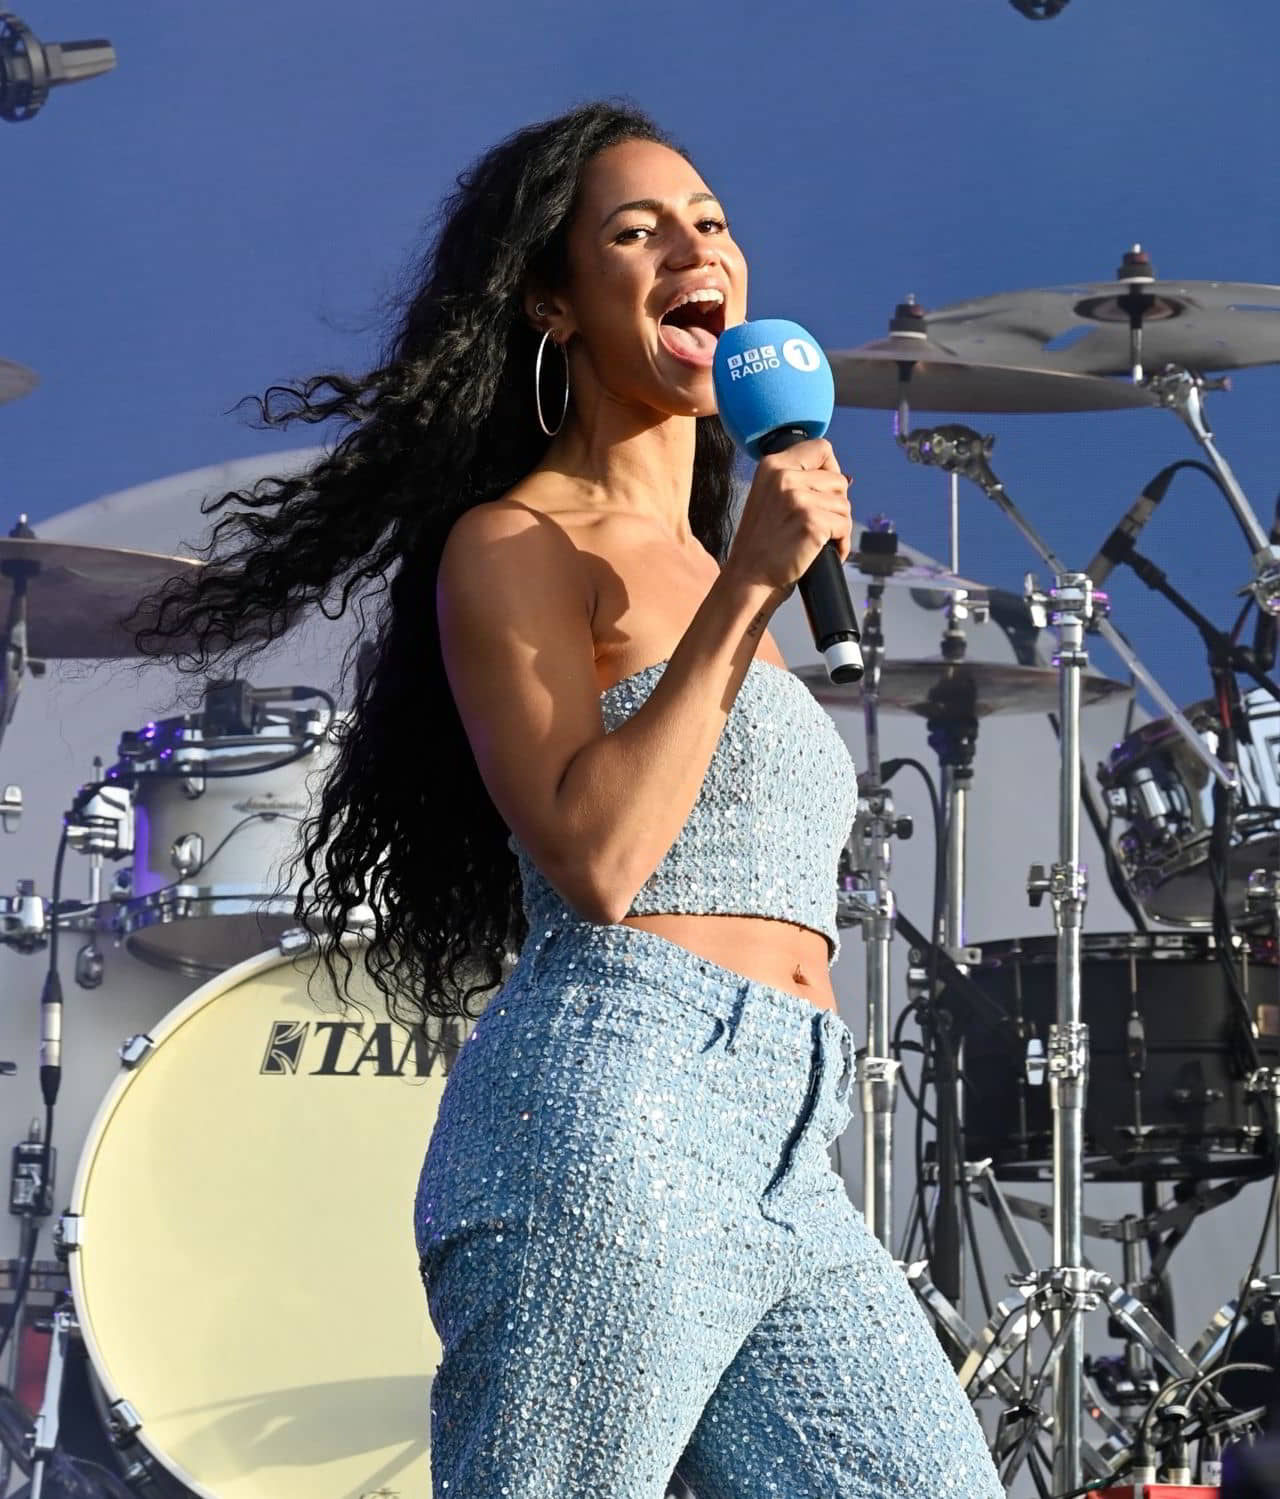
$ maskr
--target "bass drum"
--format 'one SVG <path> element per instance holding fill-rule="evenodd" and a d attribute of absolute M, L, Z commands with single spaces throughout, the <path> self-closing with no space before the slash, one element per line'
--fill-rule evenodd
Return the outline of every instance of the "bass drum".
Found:
<path fill-rule="evenodd" d="M 127 1069 L 112 1086 L 88 1135 L 63 1229 L 70 1251 L 72 1293 L 88 1356 L 125 1456 L 148 1473 L 150 1492 L 224 1499 L 354 1499 L 377 1494 L 429 1494 L 429 1384 L 440 1355 L 417 1270 L 410 1220 L 414 1190 L 448 1070 L 471 1026 L 451 1021 L 414 1034 L 390 1018 L 353 942 L 352 1005 L 341 1005 L 315 952 L 303 939 L 299 955 L 262 954 L 213 978 L 123 1051 Z"/>

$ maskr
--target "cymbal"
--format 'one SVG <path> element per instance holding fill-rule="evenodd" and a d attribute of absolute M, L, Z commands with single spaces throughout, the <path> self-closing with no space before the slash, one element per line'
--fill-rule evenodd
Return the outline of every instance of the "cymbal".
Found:
<path fill-rule="evenodd" d="M 850 350 L 829 352 L 838 405 L 884 409 L 895 409 L 904 398 L 913 410 L 960 412 L 1077 412 L 1157 405 L 1155 397 L 1139 386 L 1056 369 L 1031 368 L 1025 359 L 998 362 L 994 356 L 970 348 L 962 354 L 934 338 L 931 334 L 893 333 Z M 910 369 L 906 382 L 899 379 L 899 369 Z"/>
<path fill-rule="evenodd" d="M 1053 712 L 1059 707 L 1059 680 L 1056 668 L 972 660 L 953 662 L 929 658 L 885 661 L 880 668 L 879 703 L 881 710 L 929 719 L 984 718 L 996 714 L 1024 714 Z M 830 707 L 853 707 L 861 705 L 863 682 L 840 685 L 831 682 L 822 664 L 793 669 L 819 702 Z M 1131 692 L 1129 684 L 1087 671 L 1081 679 L 1081 705 L 1091 706 Z"/>
<path fill-rule="evenodd" d="M 1280 286 L 1212 281 L 1151 281 L 1133 283 L 1123 281 L 1084 283 L 1012 292 L 951 304 L 926 314 L 927 332 L 961 357 L 1094 376 L 1128 374 L 1131 366 L 1129 315 L 1119 303 L 1132 289 L 1153 300 L 1142 314 L 1142 362 L 1149 371 L 1171 364 L 1201 372 L 1244 368 L 1280 362 Z"/>
<path fill-rule="evenodd" d="M 33 370 L 8 360 L 0 359 L 0 404 L 15 400 L 30 393 L 39 382 L 39 376 Z"/>
<path fill-rule="evenodd" d="M 206 565 L 200 560 L 131 550 L 4 535 L 0 540 L 0 630 L 5 629 L 13 588 L 10 567 L 23 564 L 36 568 L 27 585 L 28 654 L 35 659 L 89 658 L 116 659 L 139 654 L 132 637 L 120 624 L 146 595 L 176 575 L 192 573 Z"/>

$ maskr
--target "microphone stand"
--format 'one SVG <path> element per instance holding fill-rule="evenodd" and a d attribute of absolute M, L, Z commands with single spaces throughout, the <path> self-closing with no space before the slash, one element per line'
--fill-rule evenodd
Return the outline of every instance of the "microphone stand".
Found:
<path fill-rule="evenodd" d="M 1131 547 L 1117 559 L 1118 565 L 1127 565 L 1144 584 L 1167 600 L 1193 625 L 1201 636 L 1208 652 L 1210 671 L 1216 673 L 1221 669 L 1246 675 L 1280 703 L 1280 686 L 1258 666 L 1252 649 L 1241 645 L 1219 630 L 1168 582 L 1166 573 L 1149 559 Z"/>

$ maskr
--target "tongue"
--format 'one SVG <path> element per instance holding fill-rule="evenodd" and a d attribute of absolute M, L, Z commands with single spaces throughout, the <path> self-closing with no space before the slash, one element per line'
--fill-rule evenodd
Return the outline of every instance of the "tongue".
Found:
<path fill-rule="evenodd" d="M 683 327 L 662 322 L 659 326 L 661 340 L 666 348 L 677 357 L 710 363 L 714 355 L 716 339 L 714 334 L 700 326 Z"/>

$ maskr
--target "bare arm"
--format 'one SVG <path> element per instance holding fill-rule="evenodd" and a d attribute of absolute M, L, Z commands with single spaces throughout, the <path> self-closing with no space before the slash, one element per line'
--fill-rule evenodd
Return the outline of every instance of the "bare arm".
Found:
<path fill-rule="evenodd" d="M 498 811 L 566 902 L 588 921 L 615 921 L 627 912 L 636 892 L 665 856 L 691 812 L 734 699 L 769 620 L 786 590 L 721 573 L 698 609 L 646 704 L 615 731 L 606 735 L 600 711 L 585 573 L 573 545 L 554 523 L 520 507 L 480 506 L 459 518 L 445 547 L 436 589 L 445 669 L 482 777 Z"/>
<path fill-rule="evenodd" d="M 590 599 L 578 552 L 554 520 L 516 504 L 488 503 L 465 513 L 453 527 L 442 555 L 436 595 L 445 668 L 482 777 L 498 812 L 566 903 L 588 921 L 618 921 L 674 842 L 694 806 L 717 743 L 768 620 L 829 538 L 848 556 L 852 523 L 845 479 L 828 444 L 815 439 L 762 461 L 743 510 L 729 559 L 698 609 L 645 704 L 614 732 L 605 734 L 596 685 Z"/>
<path fill-rule="evenodd" d="M 698 609 L 645 703 L 613 732 L 586 741 L 568 763 L 557 793 L 567 843 L 581 852 L 591 902 L 591 919 L 618 921 L 627 913 L 637 891 L 663 860 L 692 811 L 738 690 L 781 594 L 721 572 Z"/>

